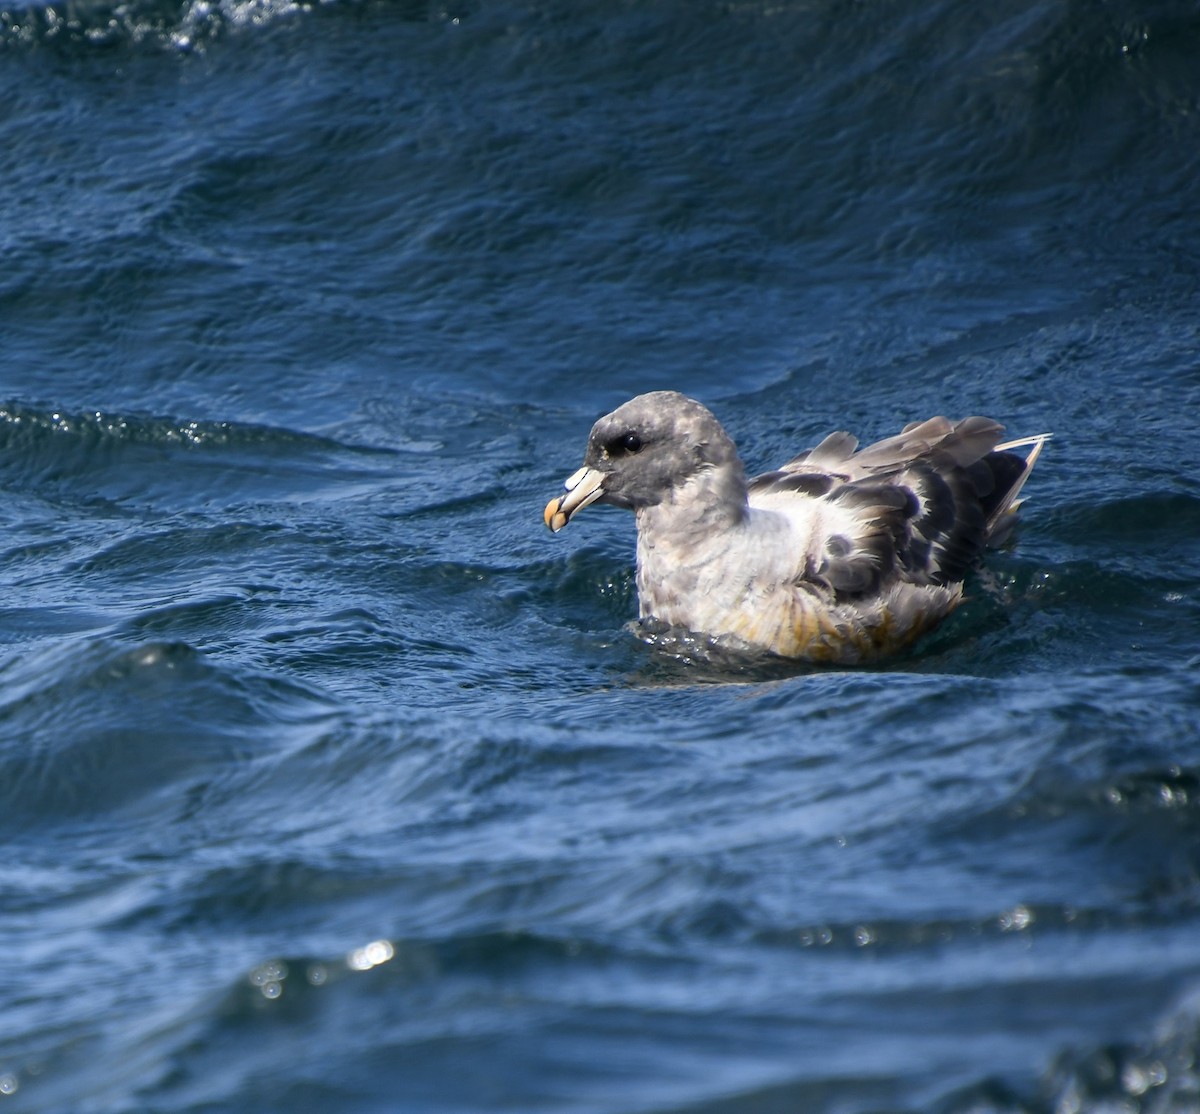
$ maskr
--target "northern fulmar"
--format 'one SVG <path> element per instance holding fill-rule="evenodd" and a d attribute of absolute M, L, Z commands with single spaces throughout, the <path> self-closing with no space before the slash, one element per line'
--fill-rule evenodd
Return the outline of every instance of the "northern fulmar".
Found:
<path fill-rule="evenodd" d="M 1015 523 L 1020 492 L 1049 434 L 1000 443 L 1004 427 L 987 417 L 931 418 L 857 451 L 857 439 L 838 431 L 777 469 L 748 480 L 734 444 L 712 413 L 700 403 L 674 391 L 657 391 L 636 397 L 594 423 L 583 463 L 544 510 L 544 523 L 556 533 L 580 510 L 595 502 L 633 509 L 637 527 L 636 581 L 641 619 L 688 630 L 736 647 L 818 662 L 851 663 L 866 661 L 905 648 L 963 602 L 963 578 L 988 546 L 1003 543 Z"/>

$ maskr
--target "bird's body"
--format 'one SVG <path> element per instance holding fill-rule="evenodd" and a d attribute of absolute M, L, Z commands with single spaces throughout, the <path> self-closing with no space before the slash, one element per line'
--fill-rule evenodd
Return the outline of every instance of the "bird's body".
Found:
<path fill-rule="evenodd" d="M 1003 427 L 985 418 L 931 419 L 857 452 L 853 437 L 837 432 L 777 470 L 747 481 L 734 444 L 707 408 L 674 392 L 656 392 L 635 398 L 594 424 L 583 467 L 567 481 L 567 492 L 547 506 L 544 520 L 555 531 L 590 502 L 608 502 L 634 510 L 637 523 L 637 585 L 641 617 L 782 657 L 845 663 L 869 660 L 904 647 L 938 623 L 962 601 L 962 579 L 987 545 L 1001 542 L 1011 528 L 1019 494 L 1046 436 L 998 445 Z M 1032 445 L 1027 459 L 1010 450 Z"/>

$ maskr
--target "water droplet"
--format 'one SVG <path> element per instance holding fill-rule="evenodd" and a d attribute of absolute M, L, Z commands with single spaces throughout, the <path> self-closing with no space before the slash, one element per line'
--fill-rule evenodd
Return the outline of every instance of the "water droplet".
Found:
<path fill-rule="evenodd" d="M 1126 1092 L 1132 1095 L 1141 1095 L 1149 1088 L 1150 1084 L 1146 1073 L 1138 1064 L 1130 1063 L 1125 1065 L 1121 1075 L 1122 1086 Z"/>
<path fill-rule="evenodd" d="M 287 977 L 288 971 L 286 964 L 281 961 L 269 961 L 251 971 L 249 977 L 251 984 L 263 988 L 272 983 L 279 983 Z"/>
<path fill-rule="evenodd" d="M 1029 908 L 1023 905 L 1017 905 L 1011 910 L 1001 915 L 999 919 L 999 925 L 1002 931 L 1022 931 L 1034 922 L 1034 914 Z"/>
<path fill-rule="evenodd" d="M 347 963 L 350 969 L 364 971 L 389 961 L 395 954 L 393 945 L 388 940 L 377 940 L 351 952 L 347 958 Z"/>
<path fill-rule="evenodd" d="M 316 987 L 324 985 L 328 978 L 328 971 L 324 965 L 318 963 L 309 965 L 306 972 L 306 980 L 312 986 Z"/>

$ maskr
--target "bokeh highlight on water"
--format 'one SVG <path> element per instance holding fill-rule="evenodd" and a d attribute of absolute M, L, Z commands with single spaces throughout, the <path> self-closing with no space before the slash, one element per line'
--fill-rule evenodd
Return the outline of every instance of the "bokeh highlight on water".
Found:
<path fill-rule="evenodd" d="M 681 3 L 86 2 L 1 6 L 0 463 L 4 598 L 0 628 L 0 1111 L 88 1111 L 1171 1111 L 1200 1110 L 1200 598 L 1200 243 L 1200 13 L 1184 2 Z M 701 398 L 722 417 L 752 470 L 768 468 L 838 427 L 872 438 L 933 413 L 994 415 L 1016 436 L 1053 429 L 1017 540 L 971 579 L 969 604 L 909 655 L 877 668 L 841 672 L 714 657 L 698 646 L 636 637 L 629 516 L 600 508 L 552 539 L 538 515 L 579 460 L 592 419 L 634 393 L 668 386 Z"/>

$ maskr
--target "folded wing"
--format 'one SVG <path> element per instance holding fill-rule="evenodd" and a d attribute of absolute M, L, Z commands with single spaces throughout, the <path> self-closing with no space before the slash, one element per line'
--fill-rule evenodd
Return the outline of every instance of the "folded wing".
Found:
<path fill-rule="evenodd" d="M 841 600 L 880 592 L 893 583 L 943 586 L 960 580 L 987 546 L 1003 543 L 1015 522 L 1018 495 L 1047 437 L 1041 436 L 1000 444 L 1003 427 L 988 418 L 972 417 L 956 422 L 939 417 L 909 425 L 899 434 L 857 450 L 857 442 L 849 433 L 838 432 L 776 470 L 749 481 L 750 505 L 788 514 L 806 539 L 798 580 L 833 592 Z M 1012 450 L 1030 446 L 1028 457 Z"/>

